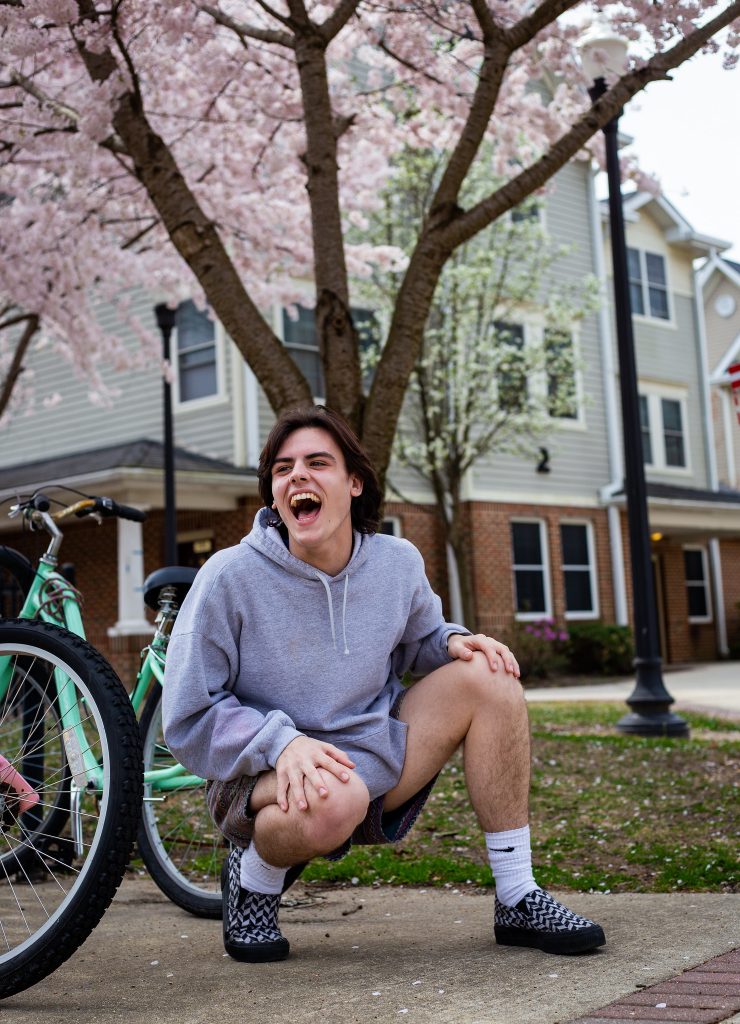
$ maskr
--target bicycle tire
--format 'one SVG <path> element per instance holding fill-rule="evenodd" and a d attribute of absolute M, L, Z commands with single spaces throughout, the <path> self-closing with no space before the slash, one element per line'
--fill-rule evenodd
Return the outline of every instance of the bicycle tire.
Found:
<path fill-rule="evenodd" d="M 29 560 L 19 552 L 4 545 L 0 545 L 0 593 L 2 593 L 2 602 L 0 606 L 0 618 L 13 618 L 19 615 L 22 605 L 30 590 L 35 575 L 33 567 Z"/>
<path fill-rule="evenodd" d="M 138 847 L 145 865 L 155 883 L 171 901 L 194 916 L 215 919 L 222 918 L 221 866 L 229 851 L 228 844 L 212 822 L 206 806 L 204 780 L 197 787 L 187 786 L 167 792 L 155 790 L 146 780 L 149 771 L 178 764 L 164 742 L 161 721 L 161 686 L 156 686 L 148 696 L 140 721 L 142 737 L 145 780 L 145 794 L 138 840 Z"/>
<path fill-rule="evenodd" d="M 107 909 L 123 877 L 138 826 L 143 788 L 141 746 L 138 724 L 126 692 L 108 662 L 84 640 L 58 626 L 24 620 L 0 621 L 0 657 L 11 658 L 12 681 L 0 705 L 0 753 L 20 770 L 24 753 L 23 727 L 19 730 L 12 694 L 22 690 L 29 666 L 35 666 L 35 680 L 47 673 L 47 689 L 56 689 L 54 669 L 63 671 L 67 686 L 74 686 L 82 720 L 82 740 L 93 749 L 102 772 L 102 790 L 96 790 L 93 781 L 73 792 L 80 795 L 70 815 L 67 840 L 75 855 L 70 864 L 62 863 L 42 845 L 37 848 L 34 873 L 22 867 L 15 877 L 0 871 L 0 997 L 8 997 L 37 983 L 68 959 L 83 943 Z M 7 784 L 1 796 L 0 840 L 11 849 L 20 834 L 19 817 Z M 50 715 L 42 724 L 53 732 L 58 726 L 59 716 Z M 63 760 L 56 770 L 67 770 L 67 755 L 59 755 Z M 48 710 L 55 702 L 49 698 L 43 707 Z M 44 739 L 44 750 L 56 749 Z M 75 843 L 75 821 L 80 828 Z M 39 741 L 37 731 L 31 743 Z M 78 770 L 77 782 L 83 781 Z"/>
<path fill-rule="evenodd" d="M 57 841 L 65 826 L 70 811 L 70 775 L 59 776 L 55 797 L 50 807 L 46 799 L 47 811 L 42 818 L 30 811 L 27 816 L 26 828 L 31 837 L 30 842 L 21 847 L 5 853 L 0 850 L 0 877 L 4 876 L 4 871 L 14 872 L 34 859 L 36 845 L 45 838 L 50 847 L 59 845 Z M 0 618 L 17 618 L 34 581 L 35 569 L 26 556 L 12 548 L 0 544 L 0 590 L 2 594 L 2 603 L 0 607 Z M 28 776 L 28 768 L 24 765 L 19 769 L 24 777 Z M 27 713 L 33 719 L 34 711 L 30 708 Z M 41 693 L 37 690 L 37 699 L 43 700 Z M 43 771 L 42 764 L 36 770 Z"/>

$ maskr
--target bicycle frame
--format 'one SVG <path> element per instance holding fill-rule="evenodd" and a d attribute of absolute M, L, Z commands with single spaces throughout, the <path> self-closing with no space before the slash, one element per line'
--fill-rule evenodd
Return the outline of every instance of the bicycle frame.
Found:
<path fill-rule="evenodd" d="M 64 627 L 84 639 L 85 634 L 78 593 L 56 567 L 56 557 L 48 551 L 39 560 L 31 587 L 18 617 L 31 620 L 38 619 Z M 84 722 L 79 705 L 70 696 L 64 675 L 55 670 L 55 680 L 66 755 L 75 786 L 79 789 L 91 788 L 102 792 L 102 776 L 97 759 L 84 737 Z M 165 654 L 168 636 L 158 627 L 150 645 L 142 651 L 142 661 L 130 698 L 136 715 L 140 711 L 152 685 L 163 685 Z M 189 773 L 179 764 L 168 768 L 150 770 L 144 773 L 146 799 L 156 799 L 152 792 L 164 792 L 199 785 L 203 780 Z M 11 664 L 0 657 L 0 703 L 4 700 L 11 683 Z M 51 520 L 54 530 L 52 536 L 58 548 L 62 535 Z"/>

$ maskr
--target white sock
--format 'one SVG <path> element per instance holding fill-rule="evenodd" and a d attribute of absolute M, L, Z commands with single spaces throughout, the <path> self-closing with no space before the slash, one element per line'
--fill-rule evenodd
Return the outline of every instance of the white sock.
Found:
<path fill-rule="evenodd" d="M 525 895 L 538 887 L 533 875 L 531 861 L 530 828 L 526 826 L 521 828 L 484 834 L 490 865 L 494 876 L 497 899 L 506 906 L 515 906 Z"/>
<path fill-rule="evenodd" d="M 267 863 L 256 850 L 254 843 L 250 844 L 242 853 L 240 869 L 240 884 L 242 888 L 264 894 L 281 894 L 287 868 L 273 866 Z"/>

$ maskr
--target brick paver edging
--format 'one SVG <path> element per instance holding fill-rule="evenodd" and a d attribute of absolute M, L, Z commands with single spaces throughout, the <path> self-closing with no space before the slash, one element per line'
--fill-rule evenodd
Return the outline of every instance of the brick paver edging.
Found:
<path fill-rule="evenodd" d="M 740 948 L 688 970 L 675 977 L 629 994 L 606 1006 L 574 1020 L 569 1024 L 652 1024 L 656 1021 L 683 1022 L 690 1024 L 718 1024 L 740 1010 Z"/>

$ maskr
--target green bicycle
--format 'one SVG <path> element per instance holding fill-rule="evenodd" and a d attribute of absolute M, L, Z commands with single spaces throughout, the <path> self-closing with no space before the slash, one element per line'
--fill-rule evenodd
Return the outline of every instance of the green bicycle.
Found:
<path fill-rule="evenodd" d="M 181 603 L 195 577 L 196 569 L 170 566 L 151 573 L 144 583 L 144 601 L 156 614 L 154 637 L 142 653 L 141 664 L 129 698 L 139 720 L 144 760 L 144 794 L 138 844 L 144 864 L 159 888 L 178 906 L 196 916 L 220 918 L 222 913 L 220 869 L 229 847 L 208 816 L 204 795 L 205 781 L 187 772 L 171 755 L 163 739 L 161 699 L 167 643 Z M 46 495 L 38 493 L 12 507 L 10 516 L 21 516 L 32 530 L 45 530 L 52 539 L 35 569 L 21 553 L 0 545 L 0 571 L 6 595 L 14 591 L 22 605 L 18 614 L 23 619 L 38 619 L 63 626 L 78 636 L 85 637 L 80 594 L 57 568 L 63 534 L 59 524 L 70 516 L 104 518 L 119 517 L 143 521 L 145 513 L 103 497 L 89 496 L 50 513 L 51 501 Z M 56 820 L 50 810 L 43 824 L 44 831 L 53 837 Z M 2 749 L 2 730 L 0 726 L 0 753 Z"/>

